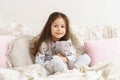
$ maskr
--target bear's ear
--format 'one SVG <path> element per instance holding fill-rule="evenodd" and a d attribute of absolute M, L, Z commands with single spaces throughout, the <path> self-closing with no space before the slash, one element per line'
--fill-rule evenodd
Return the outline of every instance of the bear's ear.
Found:
<path fill-rule="evenodd" d="M 69 40 L 68 42 L 69 46 L 72 46 L 72 44 Z"/>

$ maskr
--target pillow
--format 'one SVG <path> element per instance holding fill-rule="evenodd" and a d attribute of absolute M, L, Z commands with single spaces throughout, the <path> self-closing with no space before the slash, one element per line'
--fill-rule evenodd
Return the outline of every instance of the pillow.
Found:
<path fill-rule="evenodd" d="M 0 21 L 0 35 L 9 35 L 20 36 L 24 31 L 23 30 L 24 26 L 22 24 L 18 24 L 13 22 L 7 21 L 3 19 L 1 20 Z"/>
<path fill-rule="evenodd" d="M 10 50 L 10 45 L 12 45 L 12 42 L 17 38 L 13 36 L 4 35 L 0 35 L 0 67 L 4 68 L 8 68 L 9 66 L 7 62 L 7 58 Z"/>
<path fill-rule="evenodd" d="M 90 66 L 92 66 L 98 63 L 107 62 L 111 61 L 112 60 L 120 54 L 120 40 L 119 39 L 111 38 L 111 39 L 97 40 L 90 41 L 86 41 L 84 42 L 85 46 L 85 49 L 88 54 L 91 58 L 91 61 Z"/>
<path fill-rule="evenodd" d="M 30 54 L 29 46 L 30 48 L 29 44 L 29 40 L 26 38 L 22 38 L 24 37 L 20 38 L 14 42 L 13 49 L 12 48 L 10 55 L 9 53 L 9 57 L 11 61 L 13 67 L 17 67 L 30 65 L 34 63 L 33 62 Z"/>

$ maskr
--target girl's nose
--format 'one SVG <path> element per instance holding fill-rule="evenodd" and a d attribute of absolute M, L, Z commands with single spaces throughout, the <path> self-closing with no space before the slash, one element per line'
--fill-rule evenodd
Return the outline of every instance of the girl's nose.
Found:
<path fill-rule="evenodd" d="M 59 25 L 58 30 L 61 30 L 61 26 L 60 27 Z"/>

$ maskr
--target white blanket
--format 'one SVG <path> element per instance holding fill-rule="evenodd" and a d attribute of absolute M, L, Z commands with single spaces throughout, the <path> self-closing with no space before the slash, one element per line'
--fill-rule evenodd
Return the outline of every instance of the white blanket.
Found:
<path fill-rule="evenodd" d="M 114 80 L 120 80 L 119 78 L 120 76 L 120 74 L 115 74 L 115 71 L 113 75 L 111 72 L 111 71 L 118 70 L 116 71 L 120 73 L 120 69 L 119 68 L 115 69 L 112 67 L 116 67 L 111 63 L 109 64 L 110 63 L 106 63 L 104 64 L 95 65 L 95 66 L 90 68 L 86 67 L 82 67 L 79 69 L 75 69 L 67 71 L 69 72 L 63 73 L 57 73 L 53 75 L 48 76 L 46 76 L 50 74 L 44 69 L 44 68 L 39 65 L 36 65 L 38 64 L 28 66 L 15 68 L 11 69 L 6 69 L 0 68 L 0 78 L 1 78 L 0 80 L 112 80 L 110 79 Z M 118 77 L 113 77 L 112 75 L 116 76 Z M 110 66 L 111 68 L 113 70 L 110 70 Z"/>

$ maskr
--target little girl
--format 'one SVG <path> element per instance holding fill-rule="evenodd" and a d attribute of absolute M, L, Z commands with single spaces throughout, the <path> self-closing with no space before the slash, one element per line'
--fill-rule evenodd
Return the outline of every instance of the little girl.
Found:
<path fill-rule="evenodd" d="M 54 74 L 56 72 L 66 72 L 68 69 L 67 65 L 66 64 L 66 63 L 71 62 L 75 63 L 76 66 L 76 67 L 80 67 L 77 65 L 76 64 L 82 63 L 87 64 L 85 65 L 89 65 L 90 61 L 90 59 L 88 55 L 83 55 L 79 57 L 79 59 L 76 54 L 76 50 L 72 47 L 70 48 L 72 52 L 71 51 L 71 55 L 67 56 L 67 57 L 60 54 L 56 54 L 55 47 L 55 43 L 58 41 L 67 41 L 72 39 L 70 39 L 71 37 L 70 27 L 69 24 L 69 20 L 66 15 L 60 12 L 53 12 L 49 17 L 40 35 L 38 40 L 36 52 L 35 57 L 36 55 L 35 59 L 35 63 L 39 64 L 46 68 L 51 74 Z M 82 61 L 80 57 L 84 57 L 83 58 Z M 85 63 L 84 62 L 85 60 Z"/>

